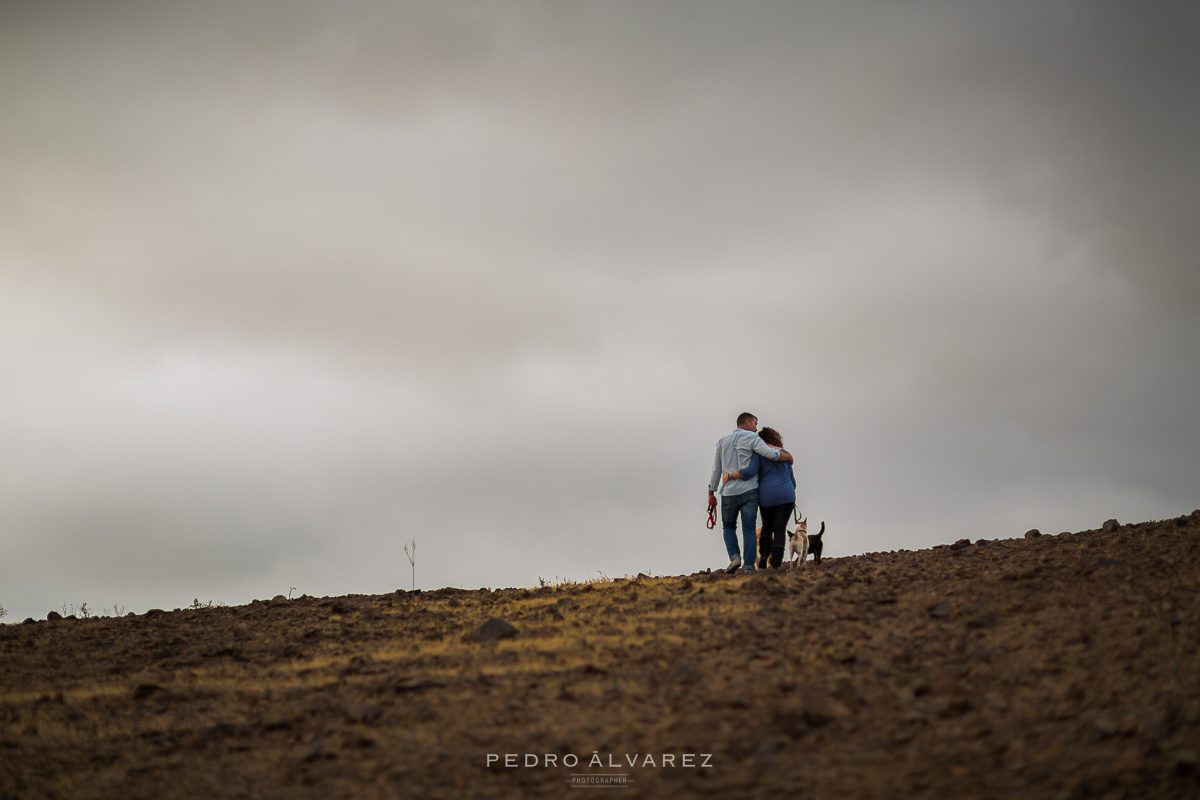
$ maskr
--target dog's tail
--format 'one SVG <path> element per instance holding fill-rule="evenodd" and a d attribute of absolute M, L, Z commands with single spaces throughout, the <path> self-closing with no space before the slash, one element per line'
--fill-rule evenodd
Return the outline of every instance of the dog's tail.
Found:
<path fill-rule="evenodd" d="M 822 536 L 825 531 L 825 521 L 822 521 L 820 530 L 817 535 L 818 536 Z"/>

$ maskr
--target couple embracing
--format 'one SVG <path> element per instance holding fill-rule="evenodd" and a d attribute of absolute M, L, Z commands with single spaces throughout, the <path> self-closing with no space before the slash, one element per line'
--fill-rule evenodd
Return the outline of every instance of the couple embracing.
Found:
<path fill-rule="evenodd" d="M 718 441 L 708 488 L 709 508 L 715 507 L 718 491 L 721 497 L 721 513 L 725 543 L 730 560 L 726 572 L 735 573 L 743 564 L 736 533 L 736 523 L 740 515 L 747 573 L 769 566 L 776 568 L 781 565 L 786 541 L 786 523 L 795 506 L 795 481 L 792 469 L 793 456 L 782 448 L 782 439 L 778 432 L 768 427 L 758 434 L 758 419 L 752 414 L 745 412 L 738 416 L 735 430 Z M 763 521 L 761 541 L 756 542 L 756 516 L 761 512 Z M 751 555 L 757 551 L 757 559 Z"/>

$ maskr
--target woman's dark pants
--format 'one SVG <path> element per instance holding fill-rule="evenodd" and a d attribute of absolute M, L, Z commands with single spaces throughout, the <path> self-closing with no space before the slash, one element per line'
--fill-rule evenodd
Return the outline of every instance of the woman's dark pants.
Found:
<path fill-rule="evenodd" d="M 794 502 L 781 505 L 773 506 L 759 506 L 759 512 L 762 518 L 762 535 L 759 541 L 759 555 L 769 557 L 770 567 L 777 568 L 782 563 L 786 541 L 786 524 L 795 506 Z"/>

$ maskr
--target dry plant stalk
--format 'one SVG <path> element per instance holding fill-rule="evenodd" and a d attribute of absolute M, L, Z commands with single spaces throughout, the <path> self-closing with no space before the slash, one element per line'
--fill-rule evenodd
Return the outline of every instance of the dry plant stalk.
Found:
<path fill-rule="evenodd" d="M 411 543 L 411 551 L 409 542 L 404 544 L 404 551 L 412 569 L 412 587 L 415 591 L 415 556 L 416 542 L 414 537 Z"/>

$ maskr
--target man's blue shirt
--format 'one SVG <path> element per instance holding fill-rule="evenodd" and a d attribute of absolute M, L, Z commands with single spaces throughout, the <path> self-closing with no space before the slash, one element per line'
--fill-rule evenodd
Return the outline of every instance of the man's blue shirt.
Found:
<path fill-rule="evenodd" d="M 722 473 L 741 471 L 749 467 L 752 456 L 756 453 L 763 457 L 776 462 L 780 456 L 780 451 L 774 449 L 765 443 L 758 434 L 742 428 L 738 428 L 718 441 L 708 488 L 721 496 L 733 496 L 758 488 L 759 482 L 757 475 L 739 480 L 731 479 L 723 485 L 719 483 Z"/>

